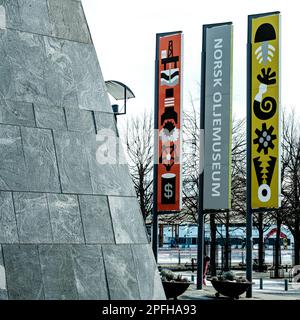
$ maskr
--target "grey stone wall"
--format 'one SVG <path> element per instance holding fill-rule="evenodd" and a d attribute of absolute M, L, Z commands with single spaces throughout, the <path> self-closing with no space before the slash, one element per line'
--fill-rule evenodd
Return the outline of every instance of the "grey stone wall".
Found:
<path fill-rule="evenodd" d="M 1 15 L 0 30 L 0 299 L 161 299 L 165 297 L 128 170 L 127 163 L 115 160 L 124 158 L 122 151 L 109 153 L 107 162 L 99 161 L 97 155 L 104 155 L 112 140 L 119 147 L 117 130 L 101 71 L 80 1 L 70 0 L 0 0 L 0 9 L 5 12 L 5 20 Z"/>

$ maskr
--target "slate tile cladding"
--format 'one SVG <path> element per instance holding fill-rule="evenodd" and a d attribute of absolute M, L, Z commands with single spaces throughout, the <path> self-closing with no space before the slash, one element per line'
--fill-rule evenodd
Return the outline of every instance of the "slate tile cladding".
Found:
<path fill-rule="evenodd" d="M 91 43 L 91 39 L 85 17 L 79 0 L 75 1 L 71 0 L 0 0 L 0 5 L 4 7 L 6 12 L 6 28 L 55 37 L 85 43 Z"/>
<path fill-rule="evenodd" d="M 39 105 L 35 104 L 34 106 L 34 110 L 37 127 L 41 128 L 59 130 L 67 130 L 66 120 L 65 115 L 64 108 L 56 106 L 51 106 Z"/>
<path fill-rule="evenodd" d="M 105 85 L 94 47 L 92 44 L 88 44 L 39 35 L 11 29 L 0 30 L 0 67 L 1 71 L 0 90 L 1 99 L 25 103 L 34 103 L 43 105 L 67 107 L 78 109 L 90 110 L 106 112 L 112 114 L 112 110 L 108 98 Z"/>
<path fill-rule="evenodd" d="M 0 30 L 0 299 L 141 299 L 164 298 L 163 288 L 157 274 L 156 264 L 148 240 L 123 150 L 118 136 L 118 132 L 102 74 L 80 1 L 72 0 L 0 0 L 0 6 L 4 7 L 6 16 L 6 28 Z M 105 151 L 112 146 L 107 156 Z"/>
<path fill-rule="evenodd" d="M 30 191 L 45 192 L 59 192 L 60 188 L 56 158 L 53 139 L 51 131 L 46 129 L 42 129 L 25 127 L 21 127 L 21 131 L 23 150 L 25 160 L 27 179 L 27 185 L 30 186 Z"/>
<path fill-rule="evenodd" d="M 13 202 L 12 193 L 10 192 L 6 192 L 0 191 L 0 243 L 19 243 L 17 230 L 16 217 L 14 211 L 14 206 Z"/>
<path fill-rule="evenodd" d="M 26 178 L 26 169 L 24 156 L 22 143 L 21 138 L 21 134 L 20 127 L 13 126 L 7 125 L 0 125 L 0 164 L 1 162 L 0 171 L 0 190 L 9 190 L 26 191 L 28 188 Z"/>
<path fill-rule="evenodd" d="M 48 209 L 46 194 L 40 193 L 27 193 L 17 192 L 13 193 L 13 197 L 15 206 L 15 211 L 18 229 L 19 239 L 20 243 L 52 243 L 53 239 Z"/>
<path fill-rule="evenodd" d="M 103 135 L 94 133 L 65 130 L 47 129 L 0 124 L 0 158 L 1 162 L 0 173 L 0 190 L 7 191 L 51 192 L 56 193 L 60 192 L 67 193 L 124 196 L 135 196 L 124 153 L 118 137 L 112 135 L 112 131 L 107 135 Z M 110 150 L 108 154 L 103 151 Z"/>
<path fill-rule="evenodd" d="M 41 268 L 39 260 L 38 247 L 32 244 L 28 245 L 5 245 L 2 246 L 4 265 L 5 263 L 5 272 L 8 295 L 9 299 L 16 300 L 35 300 L 44 299 L 44 293 L 42 279 Z"/>
<path fill-rule="evenodd" d="M 7 288 L 6 279 L 4 263 L 3 258 L 2 247 L 0 244 L 0 300 L 7 300 L 8 298 Z"/>
<path fill-rule="evenodd" d="M 79 202 L 82 220 L 86 242 L 89 243 L 114 244 L 115 242 L 114 233 L 110 211 L 107 197 L 103 196 L 79 195 Z M 98 227 L 101 226 L 101 228 Z"/>
<path fill-rule="evenodd" d="M 16 192 L 0 191 L 0 243 L 13 244 L 51 243 L 58 244 L 148 244 L 147 234 L 140 213 L 136 198 L 130 197 L 124 197 L 88 195 L 61 194 L 53 193 L 23 192 Z"/>
<path fill-rule="evenodd" d="M 33 108 L 33 104 L 32 103 L 20 102 L 15 102 L 3 99 L 4 98 L 0 96 L 0 123 L 6 124 L 17 125 L 27 126 L 31 127 L 35 127 L 35 120 Z"/>
<path fill-rule="evenodd" d="M 90 300 L 123 299 L 141 299 L 145 300 L 158 299 L 165 299 L 165 295 L 160 289 L 161 283 L 151 251 L 150 245 L 141 244 L 133 245 L 119 245 L 53 244 L 1 244 L 0 249 L 0 299 L 24 300 L 55 299 L 69 300 L 86 299 Z M 1 268 L 4 264 L 5 260 L 5 269 Z"/>

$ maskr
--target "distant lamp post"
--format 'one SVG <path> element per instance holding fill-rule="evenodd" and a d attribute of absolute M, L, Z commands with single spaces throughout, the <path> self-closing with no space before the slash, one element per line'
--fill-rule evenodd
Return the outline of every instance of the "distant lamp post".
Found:
<path fill-rule="evenodd" d="M 115 116 L 122 115 L 126 114 L 126 110 L 127 102 L 128 99 L 135 98 L 134 94 L 130 88 L 124 84 L 118 81 L 112 80 L 107 80 L 109 81 L 105 81 L 106 87 L 109 94 L 116 100 L 124 100 L 124 104 L 120 109 L 118 104 L 112 104 L 112 109 Z"/>

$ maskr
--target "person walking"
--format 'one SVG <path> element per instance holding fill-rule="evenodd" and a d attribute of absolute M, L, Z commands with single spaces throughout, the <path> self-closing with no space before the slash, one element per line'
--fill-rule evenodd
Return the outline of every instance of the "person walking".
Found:
<path fill-rule="evenodd" d="M 203 285 L 207 286 L 206 285 L 206 276 L 208 269 L 209 265 L 210 257 L 206 256 L 204 257 L 203 266 Z"/>

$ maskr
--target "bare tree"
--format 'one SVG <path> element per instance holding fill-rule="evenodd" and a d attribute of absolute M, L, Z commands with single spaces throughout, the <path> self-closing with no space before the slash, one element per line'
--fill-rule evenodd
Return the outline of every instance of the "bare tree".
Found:
<path fill-rule="evenodd" d="M 211 272 L 214 276 L 216 272 L 216 265 L 215 261 L 216 257 L 216 243 L 217 223 L 226 225 L 226 236 L 224 240 L 224 248 L 225 268 L 228 269 L 229 265 L 229 249 L 230 245 L 229 232 L 230 221 L 239 217 L 245 215 L 246 208 L 245 204 L 246 200 L 246 135 L 245 120 L 233 120 L 232 139 L 232 195 L 232 210 L 221 213 L 216 213 L 206 214 L 206 222 L 210 222 L 210 233 L 211 237 L 210 248 L 210 259 Z M 188 219 L 197 223 L 198 202 L 199 190 L 199 177 L 200 147 L 199 143 L 200 131 L 200 114 L 194 106 L 193 100 L 191 98 L 191 109 L 184 113 L 184 130 L 183 134 L 184 138 L 183 167 L 183 209 L 182 220 Z"/>
<path fill-rule="evenodd" d="M 283 117 L 283 128 L 282 151 L 282 167 L 281 171 L 282 189 L 282 220 L 288 227 L 294 238 L 294 264 L 300 264 L 299 254 L 300 252 L 300 137 L 299 124 L 293 112 L 286 117 Z"/>
<path fill-rule="evenodd" d="M 182 220 L 187 218 L 195 223 L 198 221 L 198 210 L 199 188 L 200 160 L 200 112 L 195 108 L 193 100 L 191 96 L 191 110 L 184 112 L 183 135 L 183 145 L 182 166 L 183 186 L 182 190 L 183 194 L 183 209 Z"/>
<path fill-rule="evenodd" d="M 152 187 L 153 179 L 153 116 L 145 112 L 144 114 L 132 117 L 127 123 L 126 132 L 126 140 L 127 154 L 129 159 L 128 163 L 130 172 L 140 205 L 144 220 L 152 213 L 153 203 L 153 185 Z"/>

